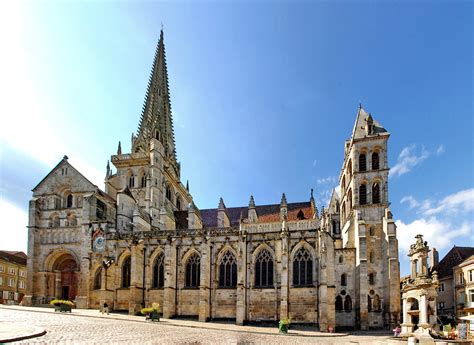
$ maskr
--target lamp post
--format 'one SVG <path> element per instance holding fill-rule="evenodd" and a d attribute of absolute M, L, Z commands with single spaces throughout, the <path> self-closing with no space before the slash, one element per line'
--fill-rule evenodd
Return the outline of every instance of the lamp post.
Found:
<path fill-rule="evenodd" d="M 105 259 L 103 259 L 102 266 L 104 267 L 105 273 L 105 285 L 104 287 L 106 291 L 107 289 L 107 269 L 116 261 L 112 258 L 108 257 Z"/>

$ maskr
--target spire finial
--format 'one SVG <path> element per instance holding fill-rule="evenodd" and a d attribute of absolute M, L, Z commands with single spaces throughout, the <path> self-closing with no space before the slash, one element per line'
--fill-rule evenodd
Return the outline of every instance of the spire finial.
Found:
<path fill-rule="evenodd" d="M 122 153 L 121 143 L 120 140 L 118 144 L 117 155 L 121 155 Z"/>
<path fill-rule="evenodd" d="M 249 204 L 249 208 L 255 208 L 255 203 L 253 195 L 251 195 L 250 198 Z"/>
<path fill-rule="evenodd" d="M 189 180 L 187 180 L 186 183 L 186 189 L 189 193 Z"/>
<path fill-rule="evenodd" d="M 363 109 L 361 108 L 363 107 L 361 102 L 359 99 L 359 109 Z"/>
<path fill-rule="evenodd" d="M 106 178 L 110 177 L 111 173 L 110 167 L 109 160 L 107 160 L 106 171 Z"/>
<path fill-rule="evenodd" d="M 314 190 L 315 189 L 311 188 L 310 199 L 314 199 L 314 195 L 313 194 Z"/>
<path fill-rule="evenodd" d="M 287 205 L 287 202 L 285 193 L 282 193 L 281 201 L 280 205 L 285 206 Z"/>
<path fill-rule="evenodd" d="M 222 197 L 220 197 L 218 208 L 219 210 L 223 210 L 227 207 L 225 205 Z"/>

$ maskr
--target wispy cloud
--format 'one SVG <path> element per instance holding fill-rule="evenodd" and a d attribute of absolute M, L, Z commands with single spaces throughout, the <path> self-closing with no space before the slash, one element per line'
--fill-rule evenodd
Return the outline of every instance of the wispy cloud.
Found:
<path fill-rule="evenodd" d="M 318 178 L 316 181 L 318 185 L 327 184 L 336 184 L 337 181 L 335 176 L 327 176 L 329 177 L 322 178 Z"/>
<path fill-rule="evenodd" d="M 399 249 L 404 253 L 408 253 L 410 245 L 414 243 L 414 239 L 417 234 L 422 234 L 430 247 L 434 247 L 438 249 L 445 249 L 453 245 L 453 240 L 472 235 L 471 230 L 474 226 L 474 222 L 470 222 L 466 221 L 457 226 L 448 220 L 441 220 L 436 217 L 431 217 L 427 219 L 421 218 L 407 224 L 400 220 L 396 221 L 399 245 Z"/>
<path fill-rule="evenodd" d="M 459 191 L 445 197 L 440 200 L 426 199 L 420 201 L 410 195 L 402 198 L 400 202 L 408 205 L 409 209 L 421 216 L 410 223 L 406 223 L 401 220 L 396 221 L 398 232 L 399 247 L 402 252 L 407 253 L 410 245 L 414 240 L 414 236 L 418 234 L 422 234 L 428 242 L 430 246 L 439 249 L 445 249 L 457 242 L 467 241 L 474 242 L 474 219 L 472 215 L 474 208 L 474 188 Z"/>
<path fill-rule="evenodd" d="M 434 151 L 427 150 L 423 145 L 419 150 L 417 144 L 413 144 L 404 148 L 403 148 L 399 155 L 397 160 L 397 164 L 390 170 L 390 177 L 399 176 L 409 172 L 416 166 L 420 164 L 428 158 L 433 155 L 437 155 L 444 154 L 445 150 L 443 145 L 438 146 Z"/>

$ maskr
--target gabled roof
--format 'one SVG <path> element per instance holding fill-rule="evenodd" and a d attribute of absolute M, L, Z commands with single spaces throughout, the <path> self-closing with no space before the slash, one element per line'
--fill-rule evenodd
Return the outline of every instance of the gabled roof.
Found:
<path fill-rule="evenodd" d="M 71 168 L 79 175 L 90 184 L 91 188 L 99 189 L 98 188 L 95 184 L 94 184 L 75 168 L 68 162 L 68 156 L 65 155 L 61 161 L 40 181 L 32 190 L 34 192 L 57 170 L 61 167 L 65 165 L 66 165 Z"/>
<path fill-rule="evenodd" d="M 384 133 L 388 134 L 388 131 L 378 122 L 373 119 L 371 115 L 366 112 L 361 106 L 359 109 L 354 126 L 352 133 L 352 139 L 358 139 L 363 138 L 367 136 L 366 127 L 367 121 L 373 121 L 373 130 L 372 135 L 376 135 L 379 134 Z"/>
<path fill-rule="evenodd" d="M 0 259 L 4 260 L 8 262 L 16 263 L 17 264 L 26 266 L 27 262 L 27 258 L 26 254 L 20 251 L 21 252 L 5 251 L 0 251 Z"/>
<path fill-rule="evenodd" d="M 280 219 L 280 204 L 272 204 L 268 205 L 258 205 L 255 207 L 258 217 L 258 223 L 271 222 L 278 222 Z M 291 221 L 297 220 L 297 216 L 300 210 L 302 211 L 306 219 L 313 219 L 313 213 L 310 202 L 298 202 L 296 203 L 287 203 L 288 213 L 288 220 Z M 244 219 L 248 217 L 248 206 L 236 207 L 226 208 L 227 214 L 228 214 L 231 226 L 238 226 L 242 215 Z M 217 215 L 218 209 L 203 209 L 205 210 L 200 210 L 202 221 L 204 227 L 217 227 Z"/>
<path fill-rule="evenodd" d="M 474 255 L 474 247 L 460 247 L 454 246 L 444 257 L 440 262 L 431 269 L 433 271 L 437 271 L 439 278 L 449 277 L 453 275 L 453 268 L 458 265 L 472 255 Z"/>

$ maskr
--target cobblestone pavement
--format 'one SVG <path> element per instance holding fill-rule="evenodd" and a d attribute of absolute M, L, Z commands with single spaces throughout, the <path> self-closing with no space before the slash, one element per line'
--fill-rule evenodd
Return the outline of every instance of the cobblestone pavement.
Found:
<path fill-rule="evenodd" d="M 0 322 L 25 323 L 32 326 L 39 326 L 45 328 L 47 333 L 43 336 L 17 342 L 27 344 L 32 343 L 53 344 L 57 343 L 66 344 L 116 344 L 120 343 L 135 344 L 259 344 L 387 344 L 388 340 L 387 336 L 379 335 L 352 335 L 341 337 L 318 337 L 283 335 L 273 335 L 239 331 L 184 327 L 170 326 L 159 323 L 151 323 L 95 318 L 65 314 L 58 314 L 6 309 L 0 309 Z"/>

